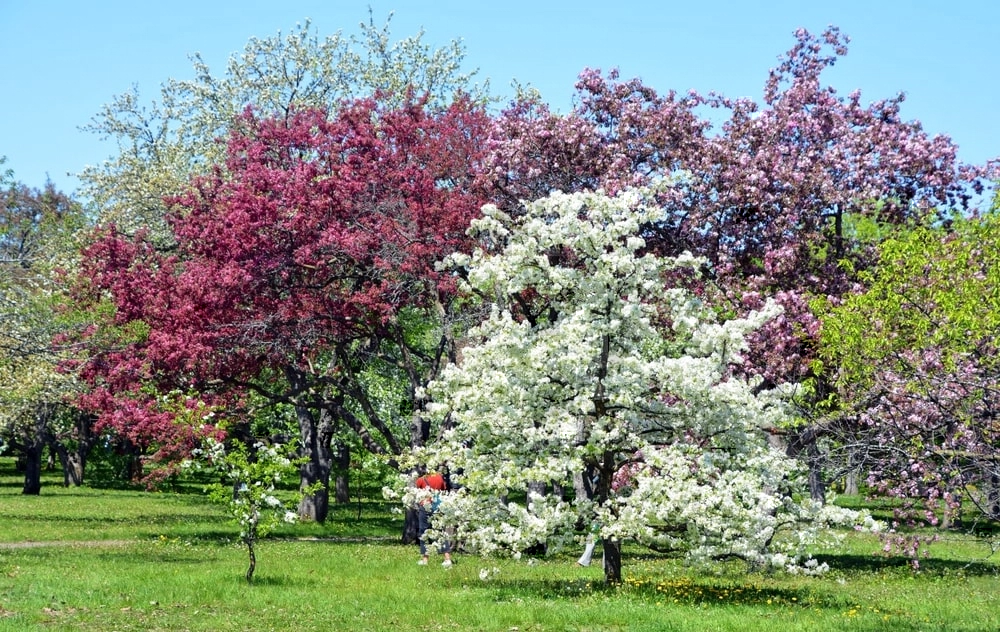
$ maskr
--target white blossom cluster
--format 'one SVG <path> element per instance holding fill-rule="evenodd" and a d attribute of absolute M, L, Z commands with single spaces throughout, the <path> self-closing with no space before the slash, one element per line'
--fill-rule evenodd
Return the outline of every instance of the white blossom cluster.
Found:
<path fill-rule="evenodd" d="M 276 492 L 283 475 L 294 471 L 292 462 L 287 455 L 287 446 L 273 445 L 257 442 L 252 446 L 253 458 L 249 457 L 246 449 L 242 448 L 227 451 L 222 442 L 209 438 L 204 441 L 204 447 L 192 450 L 192 458 L 181 464 L 186 468 L 216 470 L 229 482 L 228 486 L 217 485 L 212 494 L 213 498 L 223 503 L 240 529 L 240 538 L 245 541 L 265 536 L 280 523 L 295 523 L 298 519 L 298 513 L 288 510 Z"/>
<path fill-rule="evenodd" d="M 487 554 L 510 552 L 516 556 L 540 542 L 550 551 L 581 542 L 574 528 L 596 522 L 599 537 L 634 540 L 682 551 L 694 562 L 735 555 L 760 565 L 817 573 L 824 569 L 803 555 L 834 524 L 853 524 L 862 519 L 856 513 L 810 501 L 798 463 L 768 446 L 763 429 L 780 426 L 788 413 L 781 393 L 729 374 L 745 347 L 744 336 L 780 311 L 773 303 L 747 318 L 722 321 L 690 291 L 665 286 L 665 273 L 674 268 L 696 269 L 700 261 L 688 255 L 667 259 L 643 253 L 642 225 L 662 217 L 638 190 L 612 197 L 599 193 L 556 194 L 526 205 L 525 215 L 516 220 L 489 206 L 470 229 L 487 246 L 471 255 L 455 255 L 445 264 L 464 268 L 469 288 L 495 301 L 489 317 L 474 330 L 458 365 L 450 365 L 428 389 L 430 412 L 451 421 L 442 441 L 419 451 L 414 459 L 430 464 L 447 463 L 461 491 L 446 495 L 433 527 L 446 528 L 468 548 Z M 611 462 L 618 469 L 616 489 L 602 497 L 573 499 L 572 475 Z M 514 307 L 513 297 L 527 290 L 533 305 L 544 305 L 531 320 Z M 528 493 L 530 483 L 556 483 L 570 490 L 563 497 Z"/>

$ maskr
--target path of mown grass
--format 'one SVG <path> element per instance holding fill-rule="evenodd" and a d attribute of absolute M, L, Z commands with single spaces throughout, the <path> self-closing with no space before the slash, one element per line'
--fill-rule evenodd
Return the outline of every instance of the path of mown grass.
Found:
<path fill-rule="evenodd" d="M 24 497 L 0 458 L 0 543 L 65 541 L 74 543 L 27 548 L 0 548 L 0 630 L 516 630 L 952 630 L 975 631 L 1000 629 L 1000 579 L 983 543 L 953 534 L 934 548 L 934 557 L 916 574 L 902 561 L 871 556 L 877 545 L 872 539 L 852 536 L 841 550 L 824 554 L 833 570 L 821 579 L 747 573 L 739 566 L 719 566 L 714 573 L 696 573 L 673 560 L 627 548 L 624 586 L 604 588 L 599 567 L 577 568 L 571 554 L 529 563 L 458 556 L 453 569 L 416 566 L 416 549 L 395 544 L 399 521 L 376 499 L 359 507 L 338 508 L 329 524 L 290 527 L 259 547 L 256 580 L 251 587 L 242 579 L 246 561 L 221 513 L 195 493 L 182 494 L 59 488 L 50 480 L 40 497 Z"/>

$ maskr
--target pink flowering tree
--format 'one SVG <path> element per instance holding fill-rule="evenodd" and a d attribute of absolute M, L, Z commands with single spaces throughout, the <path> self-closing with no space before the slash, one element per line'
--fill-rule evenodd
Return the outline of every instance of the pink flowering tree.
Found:
<path fill-rule="evenodd" d="M 619 81 L 616 72 L 585 71 L 578 82 L 576 106 L 567 116 L 554 115 L 537 100 L 526 99 L 512 105 L 500 118 L 487 171 L 490 194 L 506 212 L 517 214 L 517 199 L 532 199 L 556 190 L 603 189 L 612 193 L 627 186 L 679 179 L 685 186 L 661 189 L 663 216 L 645 227 L 643 234 L 651 251 L 672 257 L 686 250 L 705 258 L 705 276 L 693 288 L 732 316 L 760 308 L 767 297 L 774 297 L 784 312 L 751 335 L 744 370 L 772 385 L 790 381 L 805 383 L 802 412 L 807 420 L 820 412 L 815 403 L 826 400 L 832 389 L 817 354 L 821 321 L 813 306 L 817 300 L 832 303 L 863 288 L 858 275 L 877 260 L 871 245 L 858 237 L 857 226 L 932 221 L 940 209 L 965 209 L 991 171 L 961 164 L 950 138 L 928 135 L 918 122 L 905 120 L 901 113 L 904 95 L 864 104 L 858 91 L 844 96 L 822 82 L 822 73 L 847 53 L 848 38 L 833 27 L 818 36 L 801 29 L 795 33 L 795 44 L 766 78 L 763 101 L 667 92 L 664 96 L 636 80 Z M 816 426 L 777 429 L 792 450 L 813 462 L 813 494 L 821 499 L 824 489 Z M 724 122 L 715 130 L 700 115 L 704 108 L 716 108 Z"/>

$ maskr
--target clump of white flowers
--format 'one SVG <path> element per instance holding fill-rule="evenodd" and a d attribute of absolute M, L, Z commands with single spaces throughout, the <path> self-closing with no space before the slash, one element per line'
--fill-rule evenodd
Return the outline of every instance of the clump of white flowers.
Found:
<path fill-rule="evenodd" d="M 722 321 L 697 296 L 668 282 L 672 274 L 696 274 L 701 261 L 693 257 L 662 258 L 646 252 L 640 227 L 662 219 L 662 210 L 647 202 L 642 191 L 628 191 L 612 197 L 599 193 L 555 194 L 527 205 L 523 216 L 515 219 L 490 206 L 469 230 L 490 247 L 453 257 L 444 264 L 462 268 L 470 290 L 495 300 L 488 318 L 472 331 L 460 364 L 450 365 L 428 389 L 430 413 L 450 421 L 442 440 L 416 453 L 413 460 L 428 464 L 447 463 L 461 490 L 444 498 L 434 528 L 449 529 L 465 547 L 488 555 L 503 551 L 517 556 L 541 543 L 550 551 L 580 544 L 579 525 L 593 524 L 604 543 L 631 540 L 683 552 L 694 563 L 734 555 L 761 566 L 815 574 L 824 570 L 804 552 L 828 536 L 833 524 L 863 525 L 863 515 L 812 501 L 804 490 L 804 473 L 799 464 L 768 444 L 765 430 L 788 423 L 787 389 L 765 389 L 758 382 L 734 376 L 732 369 L 745 348 L 745 336 L 781 311 L 773 302 L 747 317 Z M 528 492 L 539 484 L 564 490 L 561 495 Z"/>

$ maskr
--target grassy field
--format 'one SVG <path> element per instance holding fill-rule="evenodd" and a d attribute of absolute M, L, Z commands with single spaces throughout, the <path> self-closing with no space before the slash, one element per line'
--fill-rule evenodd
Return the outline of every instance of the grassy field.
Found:
<path fill-rule="evenodd" d="M 821 578 L 749 573 L 739 565 L 721 565 L 711 573 L 691 571 L 675 560 L 626 547 L 624 586 L 604 588 L 599 567 L 577 567 L 572 556 L 557 556 L 528 563 L 457 555 L 455 567 L 417 566 L 417 549 L 397 544 L 400 521 L 374 494 L 365 502 L 337 508 L 328 524 L 289 526 L 259 546 L 256 582 L 249 586 L 243 578 L 247 558 L 221 512 L 192 490 L 168 493 L 59 487 L 57 478 L 46 479 L 41 497 L 23 497 L 9 458 L 0 458 L 0 630 L 464 630 L 513 631 L 546 630 L 769 631 L 921 631 L 1000 631 L 1000 576 L 984 541 L 949 532 L 916 573 L 902 560 L 873 556 L 879 544 L 869 537 L 851 536 L 840 550 L 822 552 L 832 571 Z"/>

